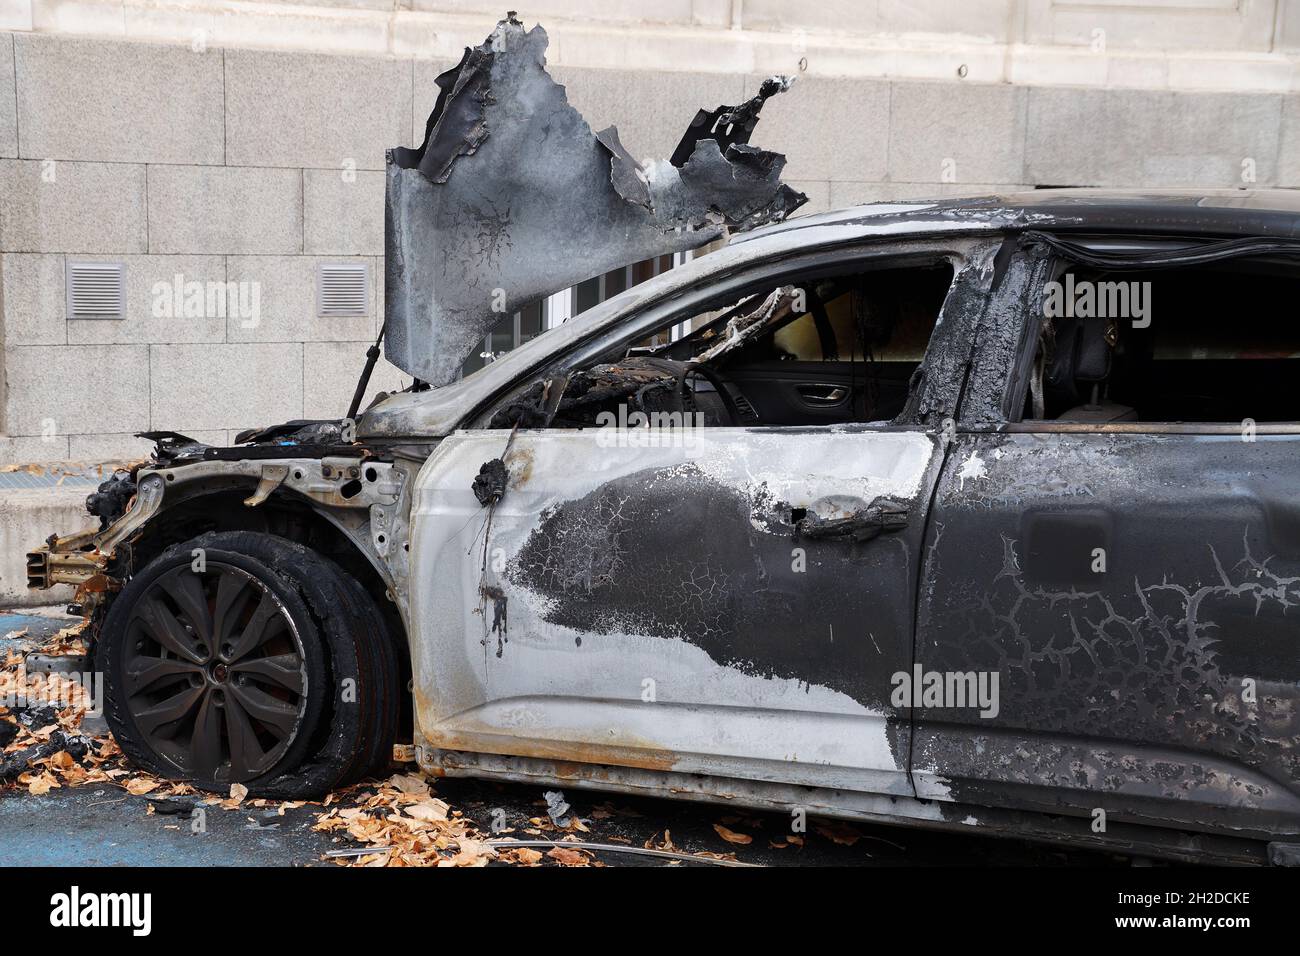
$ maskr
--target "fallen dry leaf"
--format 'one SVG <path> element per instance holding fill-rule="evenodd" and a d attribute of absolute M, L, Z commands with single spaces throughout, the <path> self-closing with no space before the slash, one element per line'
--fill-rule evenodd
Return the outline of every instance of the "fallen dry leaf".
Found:
<path fill-rule="evenodd" d="M 644 848 L 675 852 L 678 848 L 672 843 L 670 830 L 665 830 L 663 834 L 663 842 L 657 842 L 653 836 L 644 843 Z"/>
<path fill-rule="evenodd" d="M 126 781 L 124 785 L 126 790 L 133 795 L 139 796 L 147 794 L 155 790 L 161 785 L 161 781 L 144 777 L 138 777 Z"/>
<path fill-rule="evenodd" d="M 412 819 L 431 822 L 447 820 L 449 807 L 445 802 L 437 799 L 410 805 L 404 808 L 405 813 Z"/>
<path fill-rule="evenodd" d="M 428 785 L 424 778 L 414 774 L 396 774 L 388 780 L 387 784 L 404 793 L 419 794 L 424 794 L 428 792 Z"/>
<path fill-rule="evenodd" d="M 19 783 L 26 785 L 30 794 L 36 796 L 44 795 L 53 789 L 61 786 L 56 776 L 46 769 L 39 774 L 24 773 L 18 777 Z"/>
<path fill-rule="evenodd" d="M 495 849 L 484 842 L 468 838 L 462 838 L 458 844 L 458 852 L 449 860 L 441 861 L 456 866 L 485 866 L 495 855 Z"/>
<path fill-rule="evenodd" d="M 818 823 L 815 828 L 818 833 L 839 845 L 852 846 L 862 838 L 863 834 L 852 826 L 838 822 Z"/>
<path fill-rule="evenodd" d="M 77 766 L 73 757 L 65 749 L 50 756 L 46 761 L 47 765 L 53 769 L 60 771 L 67 771 Z"/>
<path fill-rule="evenodd" d="M 749 835 L 730 830 L 721 824 L 714 823 L 713 828 L 722 839 L 732 844 L 745 845 L 752 843 L 753 837 Z"/>
<path fill-rule="evenodd" d="M 590 858 L 580 851 L 570 849 L 560 846 L 556 846 L 547 852 L 546 856 L 565 866 L 590 866 Z"/>

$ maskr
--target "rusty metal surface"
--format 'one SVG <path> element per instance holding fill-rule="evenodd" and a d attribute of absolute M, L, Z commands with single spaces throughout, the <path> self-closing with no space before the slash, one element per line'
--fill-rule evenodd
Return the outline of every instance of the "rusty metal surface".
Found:
<path fill-rule="evenodd" d="M 91 579 L 103 573 L 107 566 L 107 559 L 97 552 L 84 552 L 77 550 L 61 551 L 53 545 L 28 553 L 27 568 L 28 588 L 46 588 L 59 584 L 67 584 L 77 587 L 84 585 Z"/>
<path fill-rule="evenodd" d="M 975 833 L 1080 847 L 1187 863 L 1261 864 L 1267 860 L 1265 844 L 1255 841 L 1114 823 L 1104 834 L 1081 828 L 1080 832 L 1063 833 L 1058 820 L 1044 814 L 970 805 L 945 804 L 912 797 L 789 785 L 773 781 L 678 772 L 627 764 L 573 763 L 532 755 L 500 755 L 485 747 L 473 752 L 442 750 L 423 745 L 417 749 L 421 769 L 436 777 L 480 777 L 523 784 L 647 796 L 671 795 L 673 799 L 732 808 L 745 807 L 767 809 L 787 815 L 793 811 L 852 821 L 898 825 L 950 834 Z"/>

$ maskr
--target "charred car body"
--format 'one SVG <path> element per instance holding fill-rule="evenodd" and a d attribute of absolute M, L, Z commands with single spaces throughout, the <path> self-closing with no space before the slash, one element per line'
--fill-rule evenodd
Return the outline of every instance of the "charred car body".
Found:
<path fill-rule="evenodd" d="M 1294 623 L 1300 596 L 1300 415 L 1286 375 L 1300 344 L 1268 311 L 1294 299 L 1300 278 L 1300 205 L 1289 194 L 1151 195 L 1058 191 L 1015 197 L 871 206 L 780 222 L 802 199 L 778 181 L 782 158 L 747 145 L 763 100 L 789 84 L 776 77 L 750 103 L 699 113 L 672 160 L 642 168 L 608 131 L 592 133 L 543 70 L 545 34 L 508 20 L 446 76 L 421 149 L 389 152 L 386 349 L 419 382 L 340 422 L 289 422 L 220 449 L 157 433 L 155 458 L 105 487 L 90 503 L 101 527 L 52 541 L 29 556 L 32 587 L 75 583 L 108 688 L 108 719 L 127 754 L 157 773 L 288 797 L 320 792 L 373 770 L 408 733 L 425 771 L 646 793 L 1138 850 L 1183 859 L 1260 860 L 1300 840 L 1300 643 Z M 608 300 L 462 379 L 461 362 L 509 309 L 616 265 L 709 242 L 745 229 L 720 248 Z M 1157 308 L 1153 320 L 1045 307 L 1055 290 L 1137 282 Z"/>

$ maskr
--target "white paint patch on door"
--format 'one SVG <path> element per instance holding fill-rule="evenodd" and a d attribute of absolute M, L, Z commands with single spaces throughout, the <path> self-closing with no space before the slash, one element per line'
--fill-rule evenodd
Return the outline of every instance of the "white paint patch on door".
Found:
<path fill-rule="evenodd" d="M 964 490 L 964 484 L 967 479 L 976 480 L 987 478 L 987 470 L 984 461 L 979 457 L 978 450 L 972 450 L 970 454 L 963 462 L 958 472 L 959 489 Z"/>

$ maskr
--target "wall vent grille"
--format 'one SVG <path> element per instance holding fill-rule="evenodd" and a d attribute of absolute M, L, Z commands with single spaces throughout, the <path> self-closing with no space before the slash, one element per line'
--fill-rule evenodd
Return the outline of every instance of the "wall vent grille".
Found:
<path fill-rule="evenodd" d="M 125 320 L 125 299 L 124 264 L 116 262 L 84 262 L 68 261 L 66 269 L 66 285 L 67 315 L 68 319 L 111 320 Z"/>
<path fill-rule="evenodd" d="M 366 263 L 323 263 L 318 267 L 317 286 L 317 313 L 319 317 L 367 317 L 370 313 L 369 307 L 370 295 L 369 269 Z"/>

